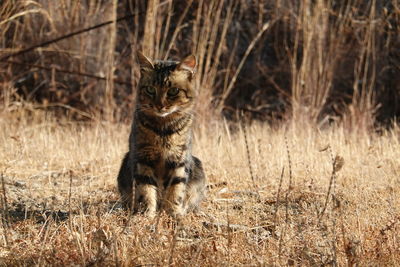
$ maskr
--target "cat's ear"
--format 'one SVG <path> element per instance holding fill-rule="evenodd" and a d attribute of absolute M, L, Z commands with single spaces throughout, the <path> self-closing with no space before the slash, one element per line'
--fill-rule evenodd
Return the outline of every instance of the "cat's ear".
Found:
<path fill-rule="evenodd" d="M 151 60 L 142 53 L 139 51 L 137 51 L 137 56 L 140 66 L 141 71 L 151 70 L 155 67 L 154 66 Z"/>
<path fill-rule="evenodd" d="M 189 72 L 193 75 L 195 70 L 196 64 L 196 58 L 194 55 L 190 55 L 182 59 L 178 65 L 177 69 L 180 70 L 188 71 Z"/>

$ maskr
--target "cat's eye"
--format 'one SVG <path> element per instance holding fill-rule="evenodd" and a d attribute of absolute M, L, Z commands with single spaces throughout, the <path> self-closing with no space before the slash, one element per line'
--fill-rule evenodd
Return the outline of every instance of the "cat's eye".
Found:
<path fill-rule="evenodd" d="M 157 90 L 153 87 L 151 86 L 147 86 L 144 88 L 146 93 L 151 96 L 155 95 L 156 91 Z"/>
<path fill-rule="evenodd" d="M 178 94 L 180 90 L 179 88 L 173 87 L 169 89 L 167 93 L 168 96 L 173 97 L 177 95 L 178 95 Z"/>

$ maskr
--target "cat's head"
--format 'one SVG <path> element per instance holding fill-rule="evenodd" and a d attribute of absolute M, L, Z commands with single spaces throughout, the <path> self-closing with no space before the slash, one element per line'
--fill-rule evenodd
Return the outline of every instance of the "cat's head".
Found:
<path fill-rule="evenodd" d="M 195 96 L 194 79 L 194 70 L 196 66 L 196 56 L 190 55 L 178 62 L 174 61 L 153 61 L 138 51 L 138 60 L 140 65 L 141 73 L 138 90 L 138 109 L 148 115 L 161 118 L 170 118 L 188 113 L 192 110 Z"/>

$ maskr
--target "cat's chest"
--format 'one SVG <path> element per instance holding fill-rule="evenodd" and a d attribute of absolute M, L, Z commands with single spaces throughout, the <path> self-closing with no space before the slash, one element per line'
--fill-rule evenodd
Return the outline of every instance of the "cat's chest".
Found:
<path fill-rule="evenodd" d="M 139 119 L 135 129 L 131 137 L 134 145 L 131 149 L 135 152 L 138 163 L 145 162 L 156 169 L 161 170 L 165 169 L 166 166 L 177 163 L 182 163 L 189 152 L 190 144 L 190 118 L 183 117 L 176 120 L 176 123 L 172 123 L 164 126 L 158 125 L 149 120 L 141 120 Z"/>
<path fill-rule="evenodd" d="M 154 151 L 157 151 L 160 160 L 166 160 L 171 158 L 178 157 L 184 152 L 181 144 L 185 142 L 184 141 L 183 138 L 179 138 L 179 136 L 172 136 L 168 138 L 161 138 L 157 139 L 157 138 L 152 139 L 156 142 L 152 145 Z"/>
<path fill-rule="evenodd" d="M 162 137 L 149 133 L 139 135 L 136 141 L 136 152 L 142 156 L 149 159 L 154 162 L 158 165 L 162 165 L 166 161 L 180 161 L 180 159 L 184 157 L 187 149 L 187 137 L 182 135 L 176 134 L 166 137 Z"/>
<path fill-rule="evenodd" d="M 139 164 L 143 159 L 151 164 L 149 164 L 153 169 L 154 173 L 156 177 L 163 177 L 169 173 L 171 168 L 167 167 L 172 163 L 176 163 L 183 162 L 188 152 L 186 144 L 183 144 L 177 140 L 172 138 L 160 138 L 155 137 L 151 138 L 147 138 L 143 145 L 138 145 L 136 152 L 139 160 Z M 179 137 L 178 140 L 183 141 Z"/>

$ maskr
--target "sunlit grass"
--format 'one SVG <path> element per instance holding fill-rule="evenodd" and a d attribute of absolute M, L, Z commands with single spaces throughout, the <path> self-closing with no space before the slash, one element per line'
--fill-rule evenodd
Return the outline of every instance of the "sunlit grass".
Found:
<path fill-rule="evenodd" d="M 209 191 L 199 214 L 189 214 L 179 226 L 163 213 L 153 221 L 139 216 L 129 216 L 119 208 L 116 177 L 120 162 L 127 149 L 129 125 L 92 123 L 84 124 L 56 119 L 37 111 L 24 119 L 20 114 L 2 116 L 0 123 L 0 169 L 6 191 L 2 193 L 2 216 L 0 262 L 4 264 L 41 265 L 89 264 L 130 266 L 140 264 L 210 265 L 214 266 L 242 264 L 258 265 L 269 264 L 283 265 L 298 264 L 302 265 L 345 264 L 352 263 L 380 265 L 395 265 L 399 260 L 399 199 L 400 147 L 397 129 L 379 135 L 350 135 L 340 127 L 322 131 L 308 130 L 312 127 L 301 127 L 272 129 L 266 126 L 254 124 L 246 129 L 255 184 L 250 177 L 243 132 L 239 126 L 232 132 L 225 123 L 218 122 L 196 129 L 194 153 L 202 159 L 208 177 Z M 332 157 L 339 156 L 345 161 L 343 167 L 332 176 Z M 330 200 L 323 214 L 326 199 Z M 328 198 L 327 193 L 331 181 L 332 185 Z"/>

